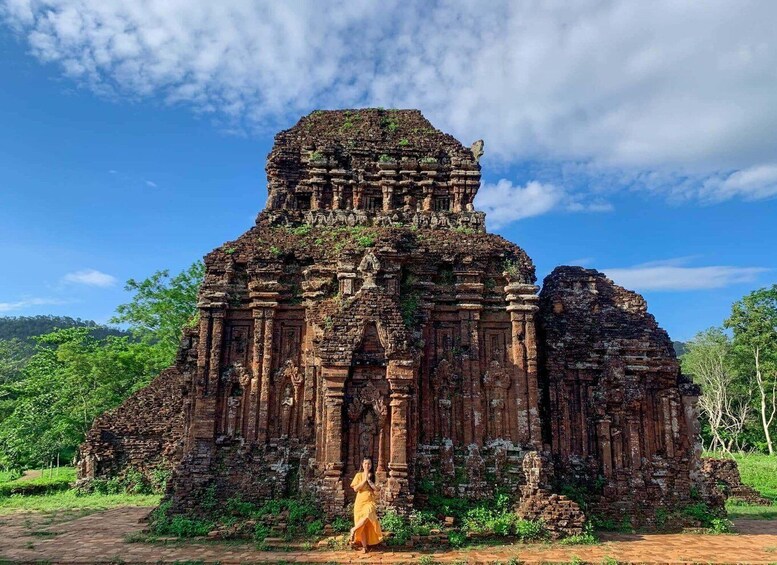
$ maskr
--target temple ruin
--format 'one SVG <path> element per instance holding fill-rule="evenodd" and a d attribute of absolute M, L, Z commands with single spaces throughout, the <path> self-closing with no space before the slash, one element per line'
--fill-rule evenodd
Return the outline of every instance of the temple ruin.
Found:
<path fill-rule="evenodd" d="M 583 524 L 579 506 L 561 494 L 565 484 L 586 491 L 597 514 L 651 526 L 658 509 L 670 511 L 690 502 L 700 488 L 696 401 L 699 390 L 683 377 L 667 334 L 658 327 L 641 297 L 615 285 L 597 271 L 562 266 L 548 276 L 539 295 L 533 262 L 520 247 L 485 230 L 485 216 L 472 205 L 480 184 L 481 141 L 469 148 L 433 127 L 417 110 L 316 111 L 278 135 L 267 161 L 268 203 L 248 232 L 208 254 L 199 303 L 199 327 L 185 335 L 178 361 L 166 378 L 149 385 L 178 391 L 180 426 L 127 425 L 139 417 L 136 409 L 121 408 L 111 417 L 98 420 L 81 452 L 81 477 L 94 478 L 138 461 L 136 445 L 161 445 L 175 469 L 167 494 L 173 512 L 202 512 L 206 492 L 222 502 L 236 495 L 251 502 L 301 494 L 314 496 L 328 515 L 344 514 L 354 494 L 348 487 L 362 457 L 372 457 L 383 507 L 406 513 L 433 493 L 479 500 L 493 496 L 497 489 L 511 493 L 525 516 Z M 149 406 L 145 419 L 156 418 Z"/>

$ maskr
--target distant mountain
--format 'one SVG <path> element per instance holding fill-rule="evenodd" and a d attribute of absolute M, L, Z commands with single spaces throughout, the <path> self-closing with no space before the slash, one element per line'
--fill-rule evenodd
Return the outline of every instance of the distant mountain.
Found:
<path fill-rule="evenodd" d="M 676 354 L 678 358 L 682 356 L 685 352 L 686 350 L 686 346 L 684 342 L 678 341 L 673 341 L 672 343 Z"/>
<path fill-rule="evenodd" d="M 130 335 L 122 330 L 98 324 L 90 320 L 75 319 L 65 316 L 39 315 L 36 316 L 0 317 L 0 340 L 6 340 L 17 339 L 25 341 L 32 337 L 52 332 L 57 329 L 61 329 L 73 327 L 80 327 L 93 328 L 92 333 L 96 339 L 102 339 L 110 335 L 119 336 Z"/>

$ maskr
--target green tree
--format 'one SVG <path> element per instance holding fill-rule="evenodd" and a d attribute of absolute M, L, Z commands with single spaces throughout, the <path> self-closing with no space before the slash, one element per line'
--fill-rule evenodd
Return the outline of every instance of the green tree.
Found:
<path fill-rule="evenodd" d="M 752 375 L 757 386 L 757 399 L 756 403 L 767 449 L 770 455 L 774 455 L 774 448 L 770 430 L 777 411 L 777 284 L 771 287 L 757 290 L 747 295 L 733 305 L 731 315 L 725 322 L 725 326 L 732 329 L 734 349 L 738 365 L 743 373 Z"/>
<path fill-rule="evenodd" d="M 23 370 L 34 352 L 34 345 L 26 341 L 15 339 L 0 340 L 0 424 L 13 410 L 16 399 L 12 385 L 23 378 Z"/>
<path fill-rule="evenodd" d="M 27 341 L 23 341 L 18 339 L 10 339 L 8 340 L 0 340 L 0 385 L 12 382 L 19 379 L 23 368 L 34 350 L 34 346 Z"/>
<path fill-rule="evenodd" d="M 128 323 L 133 334 L 150 343 L 158 343 L 171 364 L 180 342 L 182 328 L 188 325 L 196 324 L 197 311 L 196 306 L 198 293 L 204 274 L 204 265 L 199 260 L 177 275 L 171 278 L 168 270 L 159 271 L 143 281 L 129 280 L 126 285 L 126 290 L 135 294 L 130 303 L 118 306 L 116 315 L 111 319 L 111 323 Z"/>
<path fill-rule="evenodd" d="M 89 328 L 67 328 L 37 338 L 36 352 L 23 369 L 23 379 L 0 388 L 15 398 L 13 409 L 0 426 L 0 462 L 6 467 L 22 469 L 46 464 L 57 458 L 70 459 L 92 424 L 95 417 L 118 405 L 130 394 L 148 383 L 167 363 L 166 354 L 158 344 L 112 336 L 99 340 L 91 336 Z"/>
<path fill-rule="evenodd" d="M 708 449 L 712 451 L 720 450 L 730 452 L 733 447 L 739 450 L 743 448 L 743 432 L 750 416 L 752 395 L 748 387 L 732 364 L 732 340 L 721 328 L 713 327 L 699 333 L 691 340 L 684 344 L 685 351 L 681 359 L 683 372 L 692 375 L 694 380 L 701 388 L 702 394 L 699 401 L 699 405 L 709 436 L 704 438 L 708 433 L 702 433 L 703 439 L 709 439 Z"/>

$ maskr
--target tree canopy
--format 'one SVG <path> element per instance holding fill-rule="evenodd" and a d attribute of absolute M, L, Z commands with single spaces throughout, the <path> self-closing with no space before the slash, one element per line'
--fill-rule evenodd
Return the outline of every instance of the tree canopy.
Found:
<path fill-rule="evenodd" d="M 202 277 L 202 263 L 197 263 L 171 279 L 167 271 L 160 271 L 143 281 L 128 281 L 127 290 L 135 293 L 130 302 L 119 307 L 114 321 L 128 324 L 129 332 L 95 332 L 96 324 L 83 322 L 51 331 L 50 317 L 35 317 L 33 322 L 23 324 L 24 328 L 45 327 L 47 332 L 38 337 L 0 341 L 0 466 L 17 469 L 46 465 L 55 459 L 68 460 L 73 457 L 95 417 L 117 406 L 131 394 L 146 385 L 163 369 L 172 363 L 183 326 L 194 318 L 198 291 Z"/>

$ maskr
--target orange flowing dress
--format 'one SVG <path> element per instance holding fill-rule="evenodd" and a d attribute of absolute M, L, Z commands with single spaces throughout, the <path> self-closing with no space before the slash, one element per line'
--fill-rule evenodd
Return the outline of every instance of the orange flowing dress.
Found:
<path fill-rule="evenodd" d="M 368 545 L 376 545 L 382 541 L 383 536 L 378 519 L 376 503 L 373 491 L 367 483 L 358 490 L 354 506 L 354 524 L 356 525 L 366 517 L 365 523 L 354 532 L 354 540 L 361 540 L 362 530 L 366 533 L 366 541 Z M 356 489 L 356 486 L 362 482 L 363 478 L 363 472 L 358 472 L 351 483 L 352 488 Z"/>

